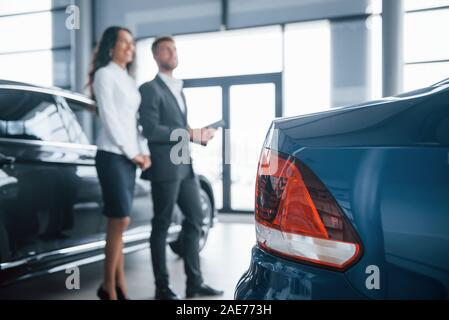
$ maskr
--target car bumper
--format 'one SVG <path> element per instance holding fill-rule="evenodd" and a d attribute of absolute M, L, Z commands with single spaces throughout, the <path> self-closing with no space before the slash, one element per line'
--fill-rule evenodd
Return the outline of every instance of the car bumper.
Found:
<path fill-rule="evenodd" d="M 350 285 L 343 273 L 327 270 L 290 261 L 270 254 L 255 246 L 252 251 L 252 258 L 249 270 L 244 274 L 237 285 L 235 293 L 235 299 L 240 300 L 313 300 L 336 299 L 367 299 Z"/>

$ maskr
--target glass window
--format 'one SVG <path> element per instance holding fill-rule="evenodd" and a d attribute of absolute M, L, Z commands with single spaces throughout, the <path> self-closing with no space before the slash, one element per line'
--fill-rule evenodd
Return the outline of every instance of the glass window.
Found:
<path fill-rule="evenodd" d="M 370 87 L 370 100 L 378 99 L 382 98 L 382 16 L 372 16 L 367 19 L 367 27 L 369 31 L 369 51 L 370 59 L 369 57 Z"/>
<path fill-rule="evenodd" d="M 151 46 L 155 38 L 149 38 L 147 39 L 139 40 L 136 44 L 136 80 L 139 86 L 140 85 L 145 82 L 152 80 L 156 75 L 158 71 L 157 65 L 153 58 L 151 50 Z"/>
<path fill-rule="evenodd" d="M 52 48 L 70 47 L 70 32 L 65 27 L 66 14 L 64 10 L 50 11 L 50 9 L 57 7 L 64 7 L 72 2 L 68 0 L 54 0 L 50 1 L 40 0 L 22 0 L 20 1 L 3 1 L 0 7 L 0 38 L 2 42 L 0 49 L 0 79 L 20 81 L 47 86 L 57 85 L 67 87 L 70 79 L 70 49 L 51 52 Z M 56 33 L 53 26 L 62 26 Z"/>
<path fill-rule="evenodd" d="M 373 0 L 369 2 L 366 8 L 366 13 L 374 14 L 381 14 L 382 12 L 382 1 L 380 0 Z"/>
<path fill-rule="evenodd" d="M 282 71 L 282 32 L 280 26 L 266 27 L 189 35 L 175 36 L 179 58 L 179 66 L 175 71 L 175 76 L 179 78 L 202 78 L 224 76 L 278 72 Z M 150 51 L 152 40 L 141 40 L 137 47 L 138 63 L 145 69 L 138 69 L 138 82 L 148 81 L 153 78 L 157 70 L 153 61 L 141 61 L 153 59 Z"/>
<path fill-rule="evenodd" d="M 331 42 L 330 25 L 328 21 L 319 21 L 286 25 L 285 29 L 284 52 L 284 114 L 286 116 L 291 116 L 324 110 L 330 108 L 331 90 Z"/>
<path fill-rule="evenodd" d="M 282 70 L 282 34 L 280 26 L 247 29 L 223 32 L 208 33 L 199 35 L 180 36 L 176 38 L 180 64 L 176 72 L 176 76 L 183 78 L 199 78 L 219 76 L 226 76 L 278 72 Z"/>
<path fill-rule="evenodd" d="M 60 105 L 59 112 L 63 123 L 67 131 L 69 138 L 70 142 L 78 144 L 89 144 L 89 140 L 88 140 L 79 123 L 74 113 L 70 108 L 64 98 L 58 98 Z"/>
<path fill-rule="evenodd" d="M 47 86 L 53 86 L 53 54 L 51 50 L 47 51 L 32 52 L 16 54 L 0 54 L 0 79 L 3 79 L 19 81 Z"/>
<path fill-rule="evenodd" d="M 50 10 L 52 7 L 52 0 L 32 0 L 6 1 L 2 0 L 0 8 L 0 15 L 9 15 L 14 14 L 31 12 L 38 11 Z"/>
<path fill-rule="evenodd" d="M 2 42 L 1 49 L 0 48 L 1 53 L 36 50 L 49 49 L 52 47 L 52 11 L 38 13 L 19 15 L 4 17 L 0 17 L 0 38 Z"/>
<path fill-rule="evenodd" d="M 406 11 L 424 9 L 438 7 L 445 6 L 449 6 L 449 0 L 405 0 L 404 3 L 404 8 Z"/>
<path fill-rule="evenodd" d="M 39 11 L 43 11 L 50 10 L 54 8 L 59 8 L 67 6 L 71 4 L 73 0 L 2 0 L 0 7 L 0 16 L 34 12 Z"/>
<path fill-rule="evenodd" d="M 94 144 L 93 140 L 90 139 L 95 139 L 95 135 L 93 131 L 95 131 L 96 123 L 99 120 L 95 110 L 97 109 L 93 106 L 87 105 L 83 103 L 79 103 L 77 100 L 63 99 L 67 104 L 68 108 L 75 118 L 76 122 L 77 123 L 73 122 L 79 127 L 78 134 L 80 139 L 74 139 L 70 141 L 80 144 Z M 92 118 L 93 116 L 92 122 L 88 120 L 86 126 L 81 127 L 82 123 L 86 122 L 85 118 L 86 119 Z M 89 132 L 91 136 L 89 138 L 86 133 Z"/>
<path fill-rule="evenodd" d="M 409 13 L 405 14 L 404 27 L 404 51 L 406 63 L 436 60 L 444 60 L 449 59 L 449 41 L 447 41 L 447 30 L 449 30 L 449 9 L 441 9 L 421 12 Z"/>
<path fill-rule="evenodd" d="M 443 80 L 449 77 L 449 62 L 432 62 L 434 63 L 429 63 L 413 64 L 405 65 L 404 70 L 404 90 L 409 91 L 425 87 L 433 84 L 441 80 Z"/>
<path fill-rule="evenodd" d="M 65 128 L 57 106 L 52 96 L 50 95 L 33 93 L 31 92 L 0 89 L 0 136 L 20 139 L 41 140 L 45 141 L 70 142 L 67 130 Z"/>

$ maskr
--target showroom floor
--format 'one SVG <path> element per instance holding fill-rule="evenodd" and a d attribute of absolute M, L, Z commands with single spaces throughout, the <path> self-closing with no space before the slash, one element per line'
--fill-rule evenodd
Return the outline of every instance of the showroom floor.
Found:
<path fill-rule="evenodd" d="M 212 286 L 222 289 L 226 293 L 219 299 L 233 299 L 234 288 L 237 282 L 249 265 L 251 250 L 255 242 L 255 233 L 252 215 L 236 215 L 222 214 L 216 226 L 210 234 L 207 244 L 201 254 L 201 259 L 203 274 L 206 282 Z M 65 286 L 67 274 L 61 272 L 39 278 L 28 280 L 0 290 L 0 299 L 91 299 L 96 299 L 96 290 L 101 282 L 103 270 L 103 262 L 99 262 L 80 267 L 80 290 L 68 290 Z M 154 283 L 150 259 L 149 248 L 126 256 L 126 271 L 129 291 L 131 299 L 153 299 L 154 293 Z M 167 262 L 171 278 L 171 285 L 178 294 L 183 297 L 185 293 L 185 277 L 182 260 L 168 250 Z"/>

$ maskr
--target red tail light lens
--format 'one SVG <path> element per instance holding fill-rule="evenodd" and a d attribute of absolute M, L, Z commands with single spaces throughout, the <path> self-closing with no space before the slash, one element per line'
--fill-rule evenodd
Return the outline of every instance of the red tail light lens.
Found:
<path fill-rule="evenodd" d="M 260 156 L 256 186 L 256 201 L 255 206 L 257 239 L 259 246 L 269 251 L 291 259 L 310 262 L 342 270 L 347 268 L 359 258 L 361 251 L 361 244 L 354 230 L 335 200 L 325 186 L 307 166 L 295 158 L 287 156 L 265 148 Z"/>

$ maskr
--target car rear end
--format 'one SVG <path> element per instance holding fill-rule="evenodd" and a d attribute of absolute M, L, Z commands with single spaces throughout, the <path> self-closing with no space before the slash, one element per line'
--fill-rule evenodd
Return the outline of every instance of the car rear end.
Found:
<path fill-rule="evenodd" d="M 235 292 L 235 299 L 401 299 L 428 298 L 447 299 L 449 295 L 449 98 L 447 84 L 364 105 L 338 109 L 322 113 L 274 121 L 264 144 L 259 162 L 255 194 L 255 218 L 257 245 L 253 249 L 250 269 L 241 277 Z"/>

